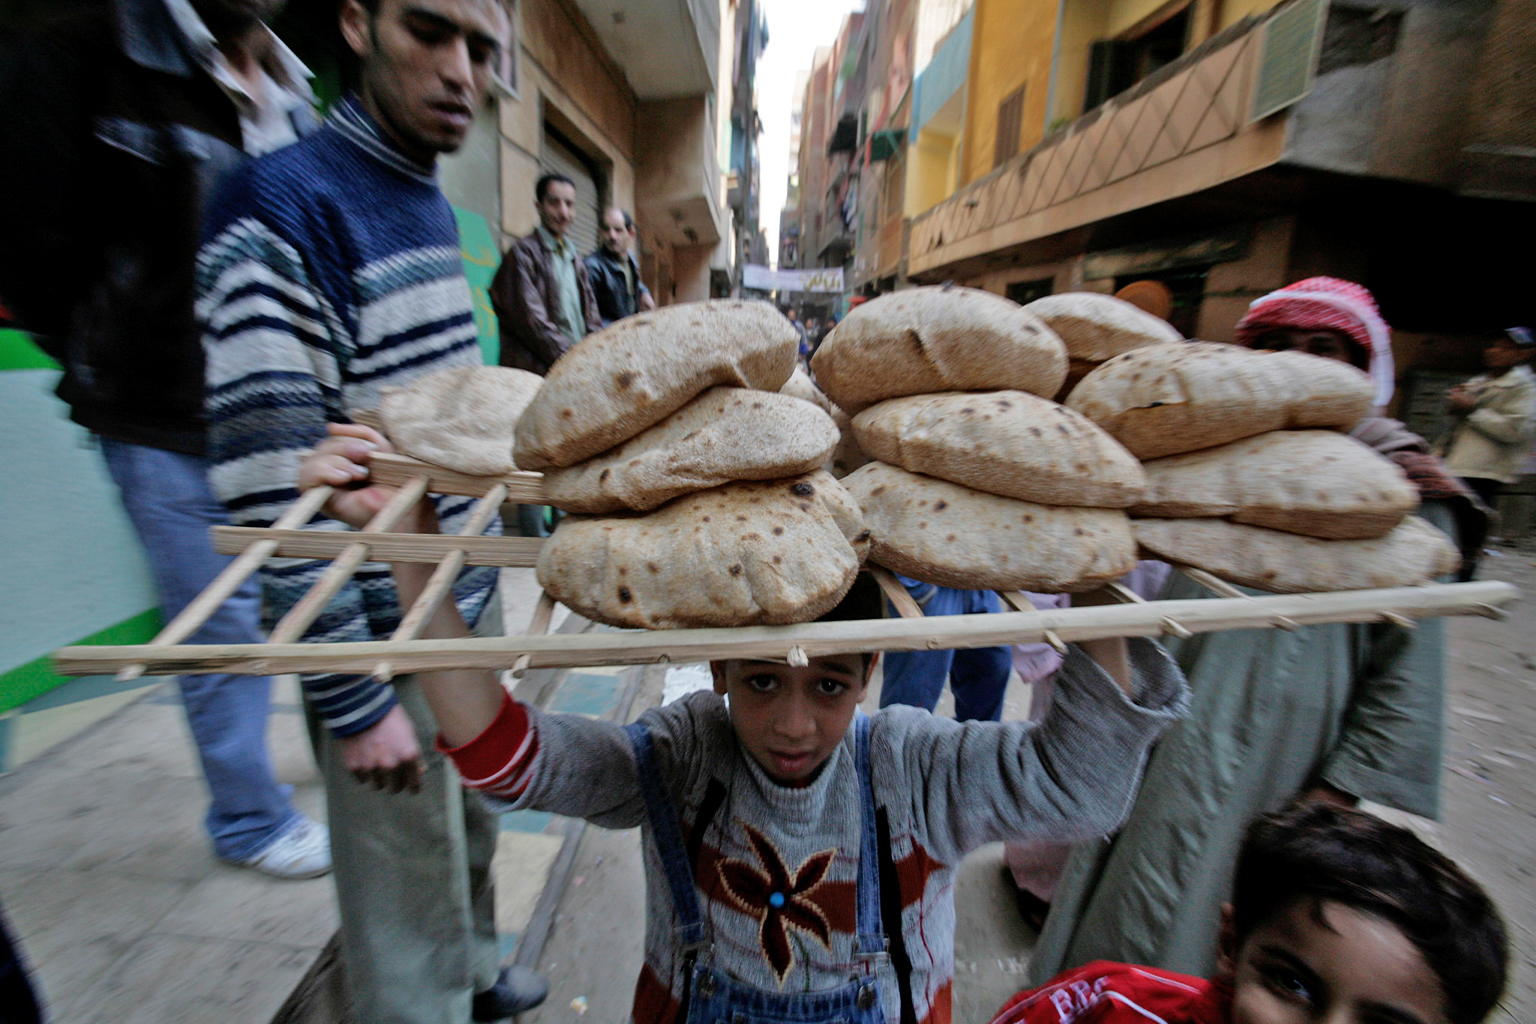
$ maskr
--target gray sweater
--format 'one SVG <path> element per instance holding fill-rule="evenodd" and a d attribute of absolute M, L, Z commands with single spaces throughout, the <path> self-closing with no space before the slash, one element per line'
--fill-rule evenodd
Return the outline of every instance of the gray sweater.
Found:
<path fill-rule="evenodd" d="M 985 843 L 1004 840 L 1073 841 L 1112 832 L 1128 812 L 1151 744 L 1186 708 L 1188 692 L 1178 668 L 1149 640 L 1129 640 L 1137 698 L 1130 701 L 1099 667 L 1074 647 L 1064 661 L 1050 713 L 1042 723 L 955 722 L 909 707 L 889 707 L 872 716 L 871 759 L 875 801 L 886 813 L 902 908 L 902 931 L 911 964 L 910 990 L 919 1021 L 948 1020 L 953 963 L 955 868 L 966 853 Z M 779 786 L 739 747 L 724 700 L 712 693 L 699 693 L 641 716 L 654 738 L 657 762 L 688 834 L 711 776 L 722 780 L 729 794 L 705 833 L 696 877 L 719 968 L 752 985 L 781 991 L 816 991 L 840 986 L 857 970 L 853 954 L 860 815 L 852 730 L 812 784 L 800 789 Z M 517 807 L 539 808 L 613 828 L 644 826 L 648 901 L 646 960 L 637 988 L 633 1019 L 644 1024 L 674 1021 L 683 981 L 671 900 L 637 786 L 635 760 L 621 727 L 577 716 L 530 712 L 537 745 Z M 879 986 L 887 1017 L 898 1019 L 897 975 L 889 963 L 879 968 Z M 783 907 L 770 907 L 767 896 L 788 889 Z"/>

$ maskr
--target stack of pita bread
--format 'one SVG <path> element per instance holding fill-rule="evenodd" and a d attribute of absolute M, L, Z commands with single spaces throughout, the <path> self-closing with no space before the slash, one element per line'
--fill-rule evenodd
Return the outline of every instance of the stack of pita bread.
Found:
<path fill-rule="evenodd" d="M 1146 480 L 1134 457 L 1088 419 L 1051 401 L 1067 375 L 1067 355 L 1061 339 L 1037 317 L 1007 299 L 983 291 L 945 286 L 889 293 L 855 309 L 826 339 L 811 363 L 818 380 L 834 403 L 853 413 L 852 428 L 863 451 L 877 460 L 844 479 L 862 508 L 872 536 L 871 561 L 913 578 L 955 588 L 1057 592 L 1090 589 L 1130 571 L 1137 555 L 1125 509 L 1140 498 Z"/>
<path fill-rule="evenodd" d="M 789 381 L 797 359 L 798 335 L 769 303 L 720 300 L 670 306 L 621 320 L 570 350 L 554 366 L 516 426 L 513 459 L 524 469 L 543 470 L 546 499 L 569 514 L 541 550 L 536 577 L 551 597 L 593 620 L 625 627 L 670 628 L 792 623 L 814 619 L 837 604 L 852 584 L 867 548 L 867 536 L 857 504 L 823 468 L 840 438 L 830 414 L 810 402 L 777 392 Z"/>
<path fill-rule="evenodd" d="M 1419 495 L 1395 463 L 1344 433 L 1372 412 L 1373 388 L 1367 375 L 1345 363 L 1294 352 L 1262 352 L 1229 345 L 1193 342 L 1178 346 L 1155 346 L 1114 357 L 1084 378 L 1066 404 L 1099 425 L 1144 462 L 1148 484 L 1144 496 L 1130 507 L 1136 541 L 1155 558 L 1201 568 L 1231 581 L 1274 592 L 1304 592 L 1407 585 L 1425 582 L 1456 567 L 1456 549 L 1443 534 L 1411 514 Z"/>

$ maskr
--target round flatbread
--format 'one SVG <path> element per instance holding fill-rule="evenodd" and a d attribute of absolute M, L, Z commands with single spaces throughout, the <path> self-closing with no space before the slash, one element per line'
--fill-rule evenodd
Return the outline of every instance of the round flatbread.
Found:
<path fill-rule="evenodd" d="M 1207 448 L 1275 430 L 1316 428 L 1347 430 L 1371 411 L 1375 390 L 1367 374 L 1343 362 L 1291 351 L 1271 352 L 1207 342 L 1190 342 L 1180 345 L 1156 345 L 1119 355 L 1091 372 L 1069 395 L 1066 403 L 1108 431 L 1136 457 L 1145 460 Z"/>
<path fill-rule="evenodd" d="M 1133 536 L 1150 557 L 1203 569 L 1233 583 L 1277 593 L 1300 593 L 1418 585 L 1455 570 L 1460 561 L 1456 548 L 1446 536 L 1421 518 L 1409 516 L 1383 537 L 1361 540 L 1326 540 L 1218 519 L 1133 519 Z"/>
<path fill-rule="evenodd" d="M 1067 375 L 1066 354 L 1060 340 L 1041 320 L 1008 299 L 980 290 L 947 285 L 894 291 L 858 306 L 830 333 L 811 360 L 817 381 L 830 398 L 852 415 L 884 399 L 933 392 L 1014 389 L 1048 397 L 1056 393 Z"/>
<path fill-rule="evenodd" d="M 1183 336 L 1167 322 L 1122 299 L 1110 295 L 1088 292 L 1071 292 L 1045 296 L 1022 307 L 1040 318 L 1061 338 L 1070 359 L 1099 363 L 1130 351 L 1152 345 L 1183 342 Z"/>
<path fill-rule="evenodd" d="M 819 389 L 806 371 L 798 363 L 789 381 L 780 389 L 780 393 L 811 402 L 828 412 L 840 432 L 840 439 L 824 468 L 839 480 L 871 460 L 860 447 L 853 431 L 850 416 Z"/>
<path fill-rule="evenodd" d="M 859 503 L 871 535 L 870 560 L 905 576 L 958 589 L 1025 590 L 1041 593 L 1086 591 L 1123 576 L 1136 565 L 1136 547 L 1125 512 L 1116 509 L 1056 508 L 993 495 L 877 462 L 865 466 L 845 479 L 849 492 Z"/>
<path fill-rule="evenodd" d="M 1229 518 L 1236 522 L 1327 539 L 1367 539 L 1391 532 L 1419 503 L 1418 491 L 1394 462 L 1344 433 L 1310 430 L 1271 432 L 1213 448 L 1146 462 L 1148 488 L 1141 501 L 1131 508 L 1131 515 L 1159 518 Z"/>
<path fill-rule="evenodd" d="M 396 449 L 417 459 L 470 475 L 499 476 L 515 470 L 511 447 L 515 426 L 544 381 L 538 376 L 523 370 L 491 366 L 461 366 L 437 371 L 413 381 L 409 386 L 383 389 L 378 410 L 385 432 Z"/>
<path fill-rule="evenodd" d="M 822 467 L 839 441 L 839 433 L 830 416 L 815 405 L 783 394 L 738 388 L 720 387 L 709 389 L 658 424 L 612 450 L 570 467 L 546 469 L 542 486 L 550 504 L 572 513 L 604 513 L 625 509 L 650 510 L 678 496 L 740 480 L 762 480 L 798 476 Z"/>
<path fill-rule="evenodd" d="M 998 495 L 1047 505 L 1122 508 L 1138 500 L 1147 482 L 1140 464 L 1122 446 L 1084 416 L 1040 397 L 1016 390 L 985 393 L 951 393 L 913 396 L 885 401 L 861 412 L 852 422 L 861 446 L 875 458 L 904 469 Z"/>
<path fill-rule="evenodd" d="M 573 465 L 619 445 L 662 420 L 709 387 L 721 385 L 777 391 L 789 378 L 798 358 L 798 336 L 790 322 L 766 301 L 713 300 L 672 305 L 624 318 L 575 345 L 555 363 L 516 429 L 514 458 L 524 470 Z"/>
<path fill-rule="evenodd" d="M 542 548 L 536 570 L 538 582 L 554 599 L 593 620 L 616 626 L 653 629 L 784 624 L 811 621 L 835 607 L 851 586 L 868 549 L 868 534 L 856 503 L 838 482 L 820 470 L 797 478 L 733 484 L 681 497 L 649 513 L 566 517 Z"/>

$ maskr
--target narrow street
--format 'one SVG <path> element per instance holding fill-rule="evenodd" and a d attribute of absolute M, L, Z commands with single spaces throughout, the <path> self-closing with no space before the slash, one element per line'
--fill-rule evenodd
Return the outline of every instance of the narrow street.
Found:
<path fill-rule="evenodd" d="M 1536 600 L 1536 550 L 1499 549 L 1484 562 L 1482 578 L 1512 581 L 1527 594 L 1505 622 L 1473 617 L 1452 619 L 1441 822 L 1432 822 L 1377 807 L 1369 808 L 1413 829 L 1464 866 L 1487 887 L 1507 919 L 1511 940 L 1511 984 L 1495 1024 L 1536 1024 L 1536 812 Z M 585 830 L 540 963 L 552 985 L 545 1005 L 518 1018 L 524 1024 L 626 1020 L 642 955 L 644 900 L 638 831 Z M 962 866 L 956 885 L 957 919 L 954 1020 L 960 1024 L 984 1023 L 1009 995 L 1021 988 L 1034 935 L 1020 920 L 1002 877 L 1001 846 L 988 846 L 972 854 Z M 662 674 L 649 671 L 630 714 L 635 715 L 662 700 Z M 1014 678 L 1004 716 L 1021 718 L 1028 705 L 1028 690 Z M 878 707 L 878 677 L 865 709 Z M 946 693 L 937 713 L 952 714 L 951 697 Z"/>

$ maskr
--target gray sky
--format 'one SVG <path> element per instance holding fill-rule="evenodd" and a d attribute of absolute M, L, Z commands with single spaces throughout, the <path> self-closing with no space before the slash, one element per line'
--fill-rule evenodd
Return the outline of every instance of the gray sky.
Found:
<path fill-rule="evenodd" d="M 784 202 L 788 169 L 790 114 L 795 75 L 798 70 L 809 70 L 816 47 L 833 45 L 846 13 L 864 8 L 863 0 L 761 0 L 771 39 L 757 67 L 757 101 L 764 131 L 760 139 L 760 165 L 762 181 L 760 216 L 771 259 L 777 261 L 779 212 Z"/>

